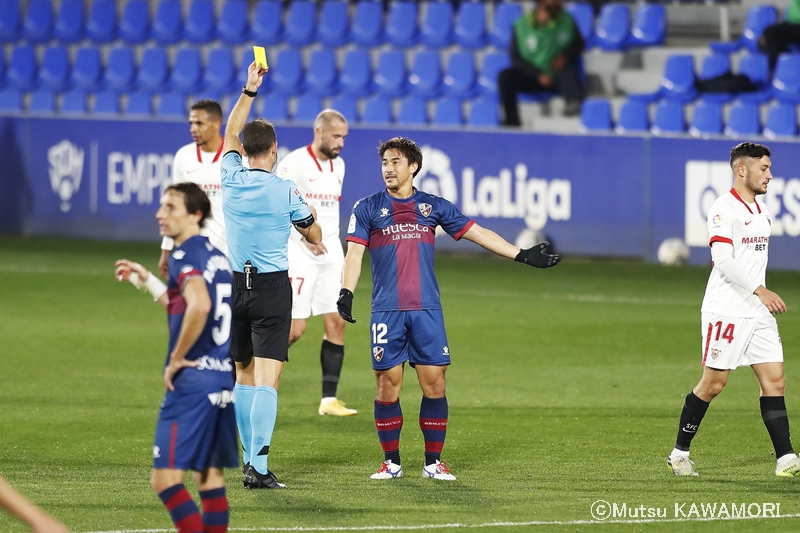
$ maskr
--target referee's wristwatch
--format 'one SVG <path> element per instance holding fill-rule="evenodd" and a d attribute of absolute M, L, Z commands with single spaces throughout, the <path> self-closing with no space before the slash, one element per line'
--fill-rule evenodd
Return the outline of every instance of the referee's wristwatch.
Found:
<path fill-rule="evenodd" d="M 249 97 L 254 97 L 257 95 L 257 91 L 251 91 L 247 90 L 246 86 L 243 86 L 241 93 Z"/>

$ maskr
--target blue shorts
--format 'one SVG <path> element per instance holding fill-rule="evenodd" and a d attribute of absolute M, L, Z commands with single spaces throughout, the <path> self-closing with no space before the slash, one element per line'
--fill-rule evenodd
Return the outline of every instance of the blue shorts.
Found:
<path fill-rule="evenodd" d="M 239 466 L 238 450 L 239 446 L 237 437 L 234 410 L 234 396 L 232 390 L 194 389 L 190 391 L 168 391 L 162 404 L 157 424 L 153 452 L 153 468 L 201 471 L 209 467 L 224 468 L 235 468 Z"/>
<path fill-rule="evenodd" d="M 417 365 L 444 366 L 450 364 L 450 353 L 446 335 L 442 310 L 398 311 L 372 312 L 370 329 L 371 335 L 372 365 L 374 370 L 387 370 L 408 361 L 412 366 Z"/>

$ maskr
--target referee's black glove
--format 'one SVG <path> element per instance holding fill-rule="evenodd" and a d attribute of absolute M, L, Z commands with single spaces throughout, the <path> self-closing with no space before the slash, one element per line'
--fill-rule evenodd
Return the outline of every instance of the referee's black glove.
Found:
<path fill-rule="evenodd" d="M 550 245 L 549 241 L 545 241 L 528 249 L 522 249 L 514 260 L 538 268 L 548 268 L 557 265 L 560 261 L 560 256 L 556 254 L 546 254 L 542 252 Z"/>
<path fill-rule="evenodd" d="M 352 310 L 353 294 L 349 289 L 342 288 L 339 293 L 339 297 L 337 301 L 337 307 L 339 315 L 346 321 L 350 323 L 356 323 L 356 320 L 352 316 Z"/>

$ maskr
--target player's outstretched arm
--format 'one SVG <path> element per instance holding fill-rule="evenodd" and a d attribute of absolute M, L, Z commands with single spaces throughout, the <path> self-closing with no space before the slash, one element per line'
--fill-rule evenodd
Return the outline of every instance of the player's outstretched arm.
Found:
<path fill-rule="evenodd" d="M 19 493 L 12 487 L 0 475 L 0 507 L 6 509 L 11 513 L 29 525 L 35 533 L 69 533 L 67 527 L 48 515 Z"/>
<path fill-rule="evenodd" d="M 555 254 L 546 254 L 542 252 L 549 246 L 549 242 L 546 241 L 531 248 L 522 250 L 511 244 L 494 232 L 486 228 L 481 227 L 476 223 L 462 237 L 473 242 L 487 250 L 501 256 L 539 268 L 546 268 L 554 266 L 560 262 L 560 256 Z"/>
<path fill-rule="evenodd" d="M 337 308 L 340 315 L 344 320 L 351 323 L 357 322 L 352 316 L 352 311 L 353 293 L 356 288 L 361 272 L 363 255 L 366 248 L 364 245 L 352 242 L 348 242 L 348 246 L 343 271 L 343 280 L 339 298 L 337 301 Z"/>
<path fill-rule="evenodd" d="M 138 289 L 149 293 L 153 298 L 157 302 L 165 308 L 167 307 L 168 301 L 166 290 L 166 285 L 159 279 L 140 264 L 126 259 L 120 259 L 115 262 L 115 276 L 118 281 L 128 281 Z"/>
<path fill-rule="evenodd" d="M 233 108 L 227 121 L 225 132 L 223 154 L 231 150 L 240 151 L 241 147 L 241 142 L 239 136 L 246 123 L 254 98 L 246 95 L 242 93 Z M 257 92 L 263 80 L 263 76 L 269 69 L 261 68 L 255 61 L 248 66 L 248 77 L 244 89 L 251 92 Z"/>
<path fill-rule="evenodd" d="M 186 281 L 182 290 L 182 296 L 186 302 L 186 306 L 179 334 L 171 354 L 169 362 L 164 372 L 164 383 L 168 390 L 175 390 L 171 379 L 183 368 L 197 366 L 198 362 L 185 360 L 185 356 L 200 336 L 207 322 L 212 305 L 205 281 L 201 276 L 193 276 Z"/>

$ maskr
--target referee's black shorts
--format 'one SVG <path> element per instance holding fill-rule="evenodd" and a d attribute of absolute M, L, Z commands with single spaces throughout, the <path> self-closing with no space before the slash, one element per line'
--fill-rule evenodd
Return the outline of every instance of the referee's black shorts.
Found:
<path fill-rule="evenodd" d="M 252 289 L 246 290 L 244 273 L 233 272 L 233 307 L 231 343 L 230 350 L 231 357 L 235 362 L 248 363 L 252 357 L 273 359 L 284 362 L 288 360 L 288 345 L 291 326 L 292 291 L 287 271 L 254 274 Z"/>

